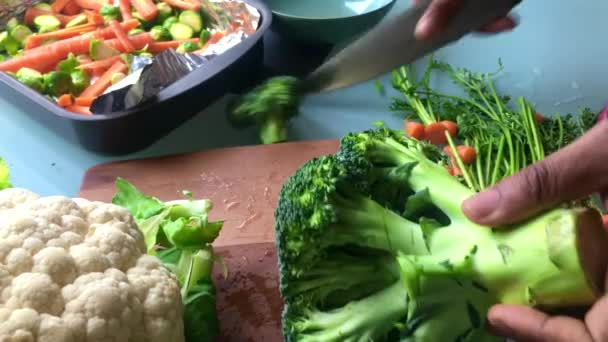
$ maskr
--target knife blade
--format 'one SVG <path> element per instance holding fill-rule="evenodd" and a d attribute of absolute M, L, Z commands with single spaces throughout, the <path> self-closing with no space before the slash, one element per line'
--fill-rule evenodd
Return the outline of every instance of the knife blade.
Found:
<path fill-rule="evenodd" d="M 429 40 L 421 41 L 415 38 L 415 27 L 432 0 L 424 0 L 400 14 L 378 24 L 360 38 L 349 45 L 318 68 L 302 81 L 298 91 L 304 94 L 327 91 L 343 88 L 367 81 L 392 70 L 402 65 L 407 65 L 449 44 L 457 41 L 461 38 L 497 18 L 507 15 L 522 0 L 463 0 L 463 6 L 459 13 L 452 17 L 446 29 L 440 34 Z"/>

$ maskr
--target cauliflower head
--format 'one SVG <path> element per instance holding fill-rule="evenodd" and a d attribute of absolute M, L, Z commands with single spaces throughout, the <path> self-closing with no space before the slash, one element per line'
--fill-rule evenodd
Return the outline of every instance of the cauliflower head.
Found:
<path fill-rule="evenodd" d="M 160 260 L 147 254 L 143 236 L 129 211 L 114 204 L 55 196 L 43 197 L 24 189 L 12 188 L 0 191 L 0 342 L 16 341 L 69 342 L 167 341 L 178 342 L 184 341 L 183 307 L 178 279 L 161 264 Z"/>

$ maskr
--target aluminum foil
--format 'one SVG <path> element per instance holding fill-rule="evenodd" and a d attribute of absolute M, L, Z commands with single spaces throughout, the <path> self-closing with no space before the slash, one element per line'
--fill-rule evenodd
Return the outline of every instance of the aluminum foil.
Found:
<path fill-rule="evenodd" d="M 161 91 L 197 68 L 203 67 L 206 63 L 240 43 L 258 29 L 260 14 L 258 10 L 242 1 L 236 0 L 203 0 L 203 10 L 207 15 L 211 33 L 221 32 L 224 36 L 216 42 L 206 45 L 203 50 L 196 53 L 178 53 L 174 50 L 167 50 L 151 58 L 133 57 L 131 64 L 131 72 L 127 77 L 110 88 L 93 102 L 90 109 L 93 114 L 108 114 L 133 108 L 156 98 Z"/>
<path fill-rule="evenodd" d="M 13 17 L 19 18 L 23 16 L 27 8 L 35 6 L 38 3 L 42 2 L 42 0 L 0 0 L 0 30 L 4 30 L 8 21 Z"/>

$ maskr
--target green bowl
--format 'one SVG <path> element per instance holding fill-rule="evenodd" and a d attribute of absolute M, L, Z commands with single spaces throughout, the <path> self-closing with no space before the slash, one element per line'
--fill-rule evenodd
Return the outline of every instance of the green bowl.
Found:
<path fill-rule="evenodd" d="M 274 14 L 274 21 L 279 33 L 291 39 L 296 39 L 300 42 L 322 44 L 339 44 L 355 38 L 371 28 L 386 16 L 388 12 L 393 6 L 396 0 L 264 0 Z"/>

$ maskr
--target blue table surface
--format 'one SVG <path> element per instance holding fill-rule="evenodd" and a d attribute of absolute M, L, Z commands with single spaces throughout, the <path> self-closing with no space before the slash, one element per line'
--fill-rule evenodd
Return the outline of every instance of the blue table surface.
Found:
<path fill-rule="evenodd" d="M 608 46 L 604 41 L 608 33 L 604 16 L 608 11 L 608 2 L 601 0 L 573 0 L 569 1 L 535 0 L 525 1 L 516 11 L 521 23 L 515 31 L 494 37 L 471 36 L 438 52 L 435 56 L 456 66 L 466 67 L 476 71 L 490 71 L 495 69 L 499 58 L 503 61 L 506 70 L 497 80 L 500 91 L 516 96 L 525 95 L 542 113 L 573 112 L 582 106 L 599 110 L 607 102 L 608 78 Z M 229 146 L 252 145 L 257 143 L 255 131 L 238 131 L 230 127 L 224 116 L 225 98 L 221 99 L 186 123 L 144 150 L 130 155 L 111 157 L 97 155 L 65 139 L 33 120 L 5 96 L 0 95 L 0 155 L 6 160 L 11 170 L 14 185 L 28 188 L 44 195 L 76 195 L 85 171 L 96 164 L 113 160 L 147 157 Z M 301 115 L 292 122 L 291 135 L 293 140 L 338 138 L 349 131 L 366 129 L 379 119 L 392 127 L 401 127 L 403 121 L 388 109 L 390 99 L 381 97 L 375 92 L 373 83 L 369 82 L 348 89 L 307 97 L 301 109 Z M 408 6 L 410 1 L 402 0 L 397 3 L 390 15 Z M 386 86 L 391 76 L 387 74 L 381 80 Z M 449 82 L 440 79 L 441 86 L 450 87 Z"/>

